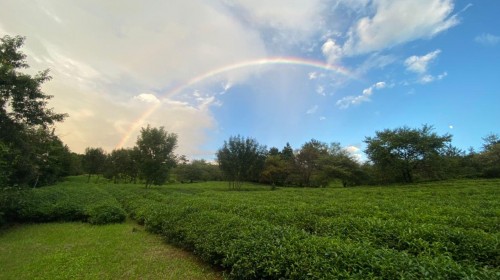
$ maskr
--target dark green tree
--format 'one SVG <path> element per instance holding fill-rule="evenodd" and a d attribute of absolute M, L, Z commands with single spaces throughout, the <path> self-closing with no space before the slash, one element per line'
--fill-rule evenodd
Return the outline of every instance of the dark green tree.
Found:
<path fill-rule="evenodd" d="M 414 182 L 417 174 L 420 180 L 436 179 L 436 175 L 440 169 L 444 149 L 451 141 L 452 135 L 446 134 L 441 136 L 433 132 L 433 127 L 428 125 L 424 125 L 419 129 L 412 129 L 406 126 L 390 130 L 377 131 L 375 137 L 366 137 L 364 142 L 368 145 L 365 152 L 376 168 L 393 178 L 396 181 L 400 181 L 408 183 Z"/>
<path fill-rule="evenodd" d="M 328 155 L 328 146 L 327 144 L 314 139 L 302 145 L 302 146 L 295 156 L 295 161 L 300 178 L 299 185 L 307 187 L 316 186 L 324 186 L 327 184 L 328 180 L 327 176 L 323 174 L 319 174 L 320 166 L 320 160 Z"/>
<path fill-rule="evenodd" d="M 121 181 L 131 181 L 135 174 L 137 173 L 134 167 L 135 165 L 133 161 L 132 154 L 132 150 L 123 148 L 121 149 L 113 150 L 108 157 L 108 164 L 107 169 L 108 167 L 107 173 L 109 178 L 113 180 L 114 183 L 117 183 Z"/>
<path fill-rule="evenodd" d="M 173 133 L 168 133 L 163 127 L 157 128 L 152 128 L 148 125 L 147 127 L 141 129 L 141 133 L 137 140 L 137 146 L 140 156 L 139 167 L 140 173 L 144 180 L 146 188 L 152 185 L 160 185 L 165 183 L 169 177 L 169 170 L 176 166 L 177 158 L 174 151 L 177 146 L 177 135 Z"/>
<path fill-rule="evenodd" d="M 260 175 L 264 167 L 264 163 L 267 155 L 267 150 L 265 146 L 261 146 L 255 139 L 249 138 L 244 138 L 238 135 L 230 137 L 228 141 L 225 141 L 223 146 L 216 152 L 217 161 L 222 172 L 230 184 L 230 188 L 239 189 L 243 181 L 258 181 Z"/>
<path fill-rule="evenodd" d="M 43 184 L 39 179 L 43 178 L 47 183 L 54 182 L 54 178 L 63 174 L 63 172 L 56 172 L 58 160 L 54 160 L 57 151 L 51 151 L 55 146 L 64 147 L 60 141 L 50 130 L 50 126 L 57 122 L 61 121 L 67 116 L 63 114 L 57 114 L 51 109 L 47 108 L 47 101 L 53 97 L 42 92 L 41 88 L 42 84 L 50 79 L 48 70 L 42 71 L 33 77 L 20 71 L 29 67 L 26 61 L 26 55 L 19 50 L 25 42 L 23 37 L 3 36 L 0 40 L 0 138 L 1 153 L 0 165 L 3 183 L 12 186 L 34 186 Z M 44 145 L 38 146 L 32 146 L 40 143 Z"/>
<path fill-rule="evenodd" d="M 325 174 L 329 180 L 337 179 L 341 181 L 343 186 L 346 187 L 360 184 L 367 179 L 367 174 L 362 171 L 360 163 L 345 149 L 341 147 L 340 143 L 333 142 L 335 143 L 330 144 L 328 148 L 328 153 L 320 158 L 320 167 L 321 173 Z"/>
<path fill-rule="evenodd" d="M 207 181 L 212 181 L 221 180 L 222 175 L 218 166 L 209 163 L 202 159 L 203 160 L 194 160 L 180 164 L 175 168 L 175 172 L 177 179 L 182 182 L 186 182 Z"/>
<path fill-rule="evenodd" d="M 107 156 L 105 152 L 102 148 L 86 148 L 85 153 L 83 157 L 83 167 L 84 171 L 88 174 L 88 182 L 90 182 L 91 175 L 97 175 L 96 183 L 99 179 L 99 175 L 103 173 L 105 170 L 107 162 Z"/>
<path fill-rule="evenodd" d="M 264 168 L 261 174 L 261 180 L 262 182 L 271 184 L 274 188 L 276 185 L 283 186 L 285 183 L 289 173 L 289 169 L 287 166 L 287 162 L 283 159 L 281 155 L 275 155 L 269 154 L 265 160 Z"/>
<path fill-rule="evenodd" d="M 500 177 L 500 137 L 496 134 L 490 134 L 483 138 L 484 143 L 482 152 L 476 156 L 476 160 L 481 170 L 481 176 L 489 178 L 496 178 Z"/>

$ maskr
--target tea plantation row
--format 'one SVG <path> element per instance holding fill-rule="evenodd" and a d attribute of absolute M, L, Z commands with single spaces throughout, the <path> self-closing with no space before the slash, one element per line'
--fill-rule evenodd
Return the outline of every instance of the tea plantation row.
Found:
<path fill-rule="evenodd" d="M 76 221 L 81 221 L 88 222 L 92 224 L 102 224 L 122 222 L 126 219 L 126 213 L 114 197 L 109 194 L 109 192 L 97 186 L 84 184 L 73 181 L 74 182 L 64 182 L 54 186 L 31 190 L 7 190 L 0 193 L 0 226 L 2 221 L 19 222 L 29 222 Z"/>
<path fill-rule="evenodd" d="M 81 220 L 97 224 L 123 221 L 126 212 L 130 217 L 145 225 L 147 230 L 162 235 L 169 241 L 194 252 L 211 264 L 225 268 L 227 278 L 240 279 L 334 279 L 339 278 L 370 279 L 496 279 L 500 278 L 500 255 L 499 251 L 500 229 L 500 180 L 458 181 L 421 185 L 386 187 L 364 187 L 344 189 L 308 189 L 282 188 L 271 192 L 269 187 L 248 185 L 241 191 L 230 191 L 225 183 L 206 183 L 164 186 L 147 189 L 137 185 L 87 184 L 80 178 L 75 178 L 59 185 L 21 193 L 4 201 L 20 200 L 17 208 L 10 208 L 4 202 L 1 210 L 6 219 L 33 222 Z"/>
<path fill-rule="evenodd" d="M 165 187 L 148 190 L 132 186 L 107 186 L 107 190 L 117 198 L 132 217 L 145 225 L 148 230 L 162 235 L 168 240 L 195 252 L 208 262 L 224 267 L 232 279 L 303 279 L 366 278 L 398 279 L 402 278 L 491 279 L 500 277 L 499 230 L 500 202 L 499 181 L 459 181 L 448 184 L 432 184 L 420 186 L 358 188 L 350 189 L 280 189 L 276 191 L 255 187 L 248 191 L 227 191 L 219 185 L 201 184 Z"/>

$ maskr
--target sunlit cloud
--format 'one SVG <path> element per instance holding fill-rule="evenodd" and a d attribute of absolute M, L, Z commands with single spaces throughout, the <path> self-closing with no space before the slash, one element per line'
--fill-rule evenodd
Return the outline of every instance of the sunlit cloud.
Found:
<path fill-rule="evenodd" d="M 337 62 L 339 61 L 343 54 L 342 47 L 335 42 L 334 40 L 330 39 L 329 39 L 323 44 L 321 49 L 323 54 L 327 59 L 328 63 L 332 64 Z"/>
<path fill-rule="evenodd" d="M 361 149 L 357 146 L 351 145 L 344 148 L 344 150 L 348 152 L 354 159 L 358 161 L 362 161 L 363 157 Z"/>
<path fill-rule="evenodd" d="M 133 100 L 135 100 L 147 103 L 159 103 L 160 101 L 154 94 L 148 93 L 142 93 L 138 95 L 133 97 Z"/>
<path fill-rule="evenodd" d="M 343 52 L 348 55 L 353 55 L 372 52 L 380 50 L 421 38 L 429 38 L 458 24 L 459 20 L 456 15 L 452 15 L 454 7 L 453 1 L 449 0 L 420 0 L 396 1 L 378 0 L 366 5 L 366 11 L 373 11 L 371 14 L 361 18 L 357 22 L 350 30 L 348 34 L 348 39 L 343 47 Z"/>

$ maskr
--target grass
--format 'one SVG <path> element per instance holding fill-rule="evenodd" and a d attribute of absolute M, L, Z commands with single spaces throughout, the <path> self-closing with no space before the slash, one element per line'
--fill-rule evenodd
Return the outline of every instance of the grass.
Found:
<path fill-rule="evenodd" d="M 221 273 L 203 264 L 190 253 L 168 245 L 163 242 L 160 237 L 148 233 L 141 227 L 132 222 L 99 226 L 72 222 L 74 223 L 55 223 L 18 225 L 0 232 L 0 279 L 222 279 Z"/>
<path fill-rule="evenodd" d="M 114 278 L 123 279 L 215 279 L 223 277 L 184 251 L 162 245 L 164 240 L 193 252 L 207 263 L 224 269 L 224 275 L 231 279 L 494 279 L 500 279 L 500 180 L 464 180 L 432 182 L 426 184 L 314 189 L 306 188 L 279 188 L 273 191 L 269 186 L 245 183 L 239 191 L 229 189 L 226 182 L 211 182 L 157 186 L 146 189 L 141 185 L 108 183 L 104 180 L 88 184 L 80 177 L 74 177 L 61 184 L 34 191 L 33 196 L 27 196 L 18 213 L 22 221 L 86 221 L 92 205 L 111 204 L 126 212 L 133 219 L 145 225 L 144 229 L 132 223 L 96 226 L 81 223 L 28 225 L 16 226 L 0 233 L 0 279 L 50 279 L 87 278 L 91 279 Z M 149 235 L 145 231 L 159 234 L 162 238 Z"/>

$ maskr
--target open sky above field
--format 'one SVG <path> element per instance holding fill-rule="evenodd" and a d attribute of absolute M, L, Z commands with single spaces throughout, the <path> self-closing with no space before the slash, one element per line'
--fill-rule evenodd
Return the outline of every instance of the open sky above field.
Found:
<path fill-rule="evenodd" d="M 178 153 L 193 158 L 213 159 L 215 152 L 229 136 L 238 134 L 255 138 L 262 144 L 282 148 L 288 141 L 295 149 L 312 138 L 327 142 L 339 142 L 353 153 L 362 153 L 364 136 L 373 136 L 377 130 L 402 126 L 418 127 L 431 123 L 439 134 L 453 134 L 453 144 L 463 149 L 481 146 L 481 137 L 500 132 L 500 29 L 500 2 L 496 0 L 469 1 L 437 0 L 392 1 L 388 0 L 290 0 L 206 1 L 201 0 L 159 1 L 56 1 L 0 0 L 0 35 L 21 35 L 27 38 L 23 51 L 27 54 L 31 72 L 50 68 L 53 79 L 44 85 L 45 92 L 54 96 L 50 106 L 71 116 L 58 126 L 56 132 L 73 151 L 82 153 L 86 147 L 101 147 L 108 151 L 118 147 L 133 147 L 142 125 L 162 126 L 179 135 Z"/>

